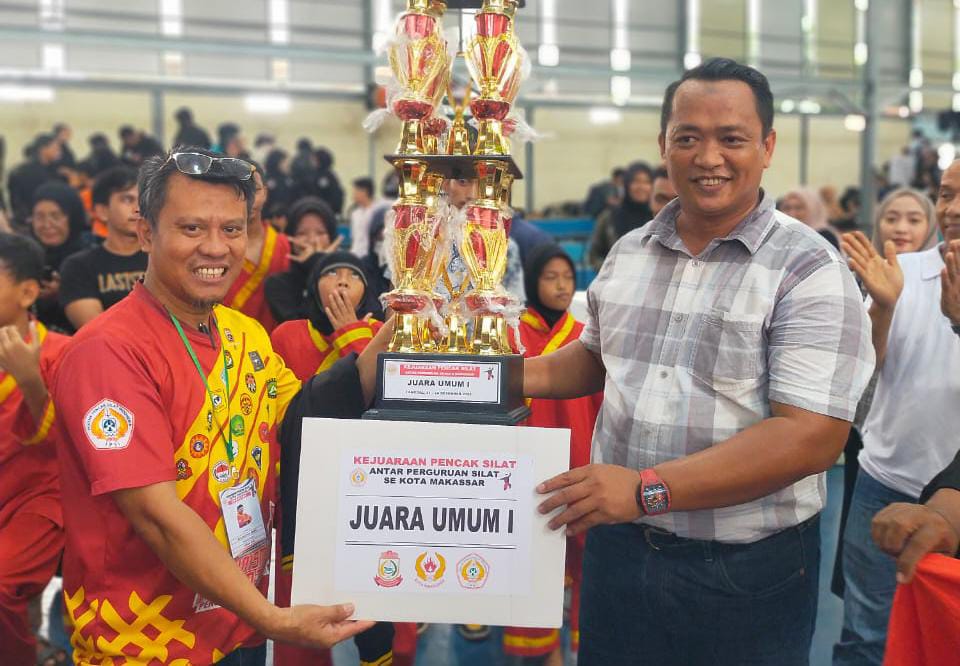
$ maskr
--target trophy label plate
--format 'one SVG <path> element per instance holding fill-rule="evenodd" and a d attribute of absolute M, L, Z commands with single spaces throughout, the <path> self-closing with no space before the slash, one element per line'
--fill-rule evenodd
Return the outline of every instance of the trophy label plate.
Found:
<path fill-rule="evenodd" d="M 383 363 L 382 386 L 382 399 L 387 400 L 497 404 L 501 401 L 501 364 L 496 362 L 385 359 Z"/>

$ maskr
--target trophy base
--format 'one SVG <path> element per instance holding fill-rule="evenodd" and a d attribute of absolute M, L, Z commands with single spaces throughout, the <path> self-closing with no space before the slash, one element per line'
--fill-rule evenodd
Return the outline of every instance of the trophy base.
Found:
<path fill-rule="evenodd" d="M 515 425 L 529 416 L 530 412 L 523 398 L 523 358 L 517 354 L 480 356 L 470 354 L 408 353 L 387 353 L 378 354 L 377 391 L 372 408 L 362 415 L 362 419 L 475 424 Z"/>

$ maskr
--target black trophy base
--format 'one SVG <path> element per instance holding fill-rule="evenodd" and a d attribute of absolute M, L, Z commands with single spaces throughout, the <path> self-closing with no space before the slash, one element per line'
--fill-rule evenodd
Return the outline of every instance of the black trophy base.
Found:
<path fill-rule="evenodd" d="M 362 415 L 362 419 L 498 425 L 516 425 L 528 417 L 530 412 L 523 397 L 523 358 L 519 355 L 484 356 L 460 354 L 412 354 L 387 352 L 378 355 L 377 390 L 372 408 Z"/>

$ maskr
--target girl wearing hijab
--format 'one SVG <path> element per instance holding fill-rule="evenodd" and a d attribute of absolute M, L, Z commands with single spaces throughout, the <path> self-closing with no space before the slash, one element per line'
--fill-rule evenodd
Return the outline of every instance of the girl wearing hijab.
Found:
<path fill-rule="evenodd" d="M 838 231 L 829 223 L 827 208 L 817 193 L 808 188 L 798 187 L 788 192 L 780 199 L 779 210 L 803 223 L 818 233 L 839 250 L 840 237 Z"/>
<path fill-rule="evenodd" d="M 306 197 L 294 203 L 290 210 L 286 232 L 293 250 L 290 256 L 289 270 L 269 276 L 264 283 L 264 291 L 267 302 L 274 319 L 279 323 L 305 318 L 305 294 L 310 272 L 323 253 L 336 251 L 342 239 L 337 237 L 337 223 L 335 215 L 326 203 L 316 197 Z"/>
<path fill-rule="evenodd" d="M 521 317 L 519 331 L 526 358 L 547 355 L 578 339 L 584 326 L 568 312 L 575 290 L 575 267 L 573 261 L 557 244 L 544 244 L 533 249 L 524 267 L 527 309 Z M 593 429 L 602 401 L 602 392 L 589 396 L 566 400 L 533 399 L 529 404 L 531 415 L 525 422 L 526 426 L 567 428 L 571 429 L 570 469 L 589 464 Z M 524 658 L 524 663 L 550 664 L 561 663 L 559 630 L 553 629 L 509 628 L 504 631 L 504 651 L 509 655 Z M 580 577 L 584 540 L 583 536 L 567 540 L 567 579 L 572 587 L 570 621 L 573 650 L 577 650 Z"/>
<path fill-rule="evenodd" d="M 43 246 L 45 254 L 44 279 L 41 283 L 41 294 L 36 303 L 37 317 L 48 329 L 69 334 L 75 331 L 59 302 L 60 268 L 67 257 L 89 246 L 87 216 L 81 199 L 75 190 L 63 183 L 49 182 L 39 187 L 35 192 L 30 223 L 32 236 Z"/>
<path fill-rule="evenodd" d="M 594 270 L 599 270 L 603 262 L 613 245 L 625 234 L 644 225 L 654 217 L 650 205 L 652 191 L 653 173 L 650 167 L 644 162 L 635 162 L 629 166 L 624 177 L 624 194 L 622 203 L 618 207 L 605 210 L 597 219 L 590 243 L 589 261 Z"/>
<path fill-rule="evenodd" d="M 349 252 L 339 251 L 327 254 L 317 262 L 309 277 L 307 286 L 306 319 L 285 322 L 276 329 L 271 337 L 275 350 L 302 382 L 326 370 L 342 357 L 363 351 L 383 324 L 372 318 L 367 278 L 360 260 Z"/>

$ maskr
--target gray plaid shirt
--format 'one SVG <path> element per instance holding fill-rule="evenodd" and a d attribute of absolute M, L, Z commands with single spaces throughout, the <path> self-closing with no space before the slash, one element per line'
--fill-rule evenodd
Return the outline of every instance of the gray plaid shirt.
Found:
<path fill-rule="evenodd" d="M 874 365 L 870 322 L 854 279 L 842 259 L 822 237 L 799 222 L 775 210 L 772 198 L 764 194 L 760 204 L 726 238 L 713 240 L 698 257 L 690 256 L 675 229 L 680 201 L 672 201 L 651 223 L 624 236 L 613 248 L 588 292 L 589 320 L 579 340 L 601 358 L 607 372 L 604 401 L 594 434 L 593 461 L 620 465 L 639 470 L 706 449 L 771 416 L 771 400 L 851 422 Z M 812 517 L 826 505 L 825 477 L 820 473 L 748 504 L 716 509 L 673 513 L 642 520 L 685 537 L 743 543 L 756 541 Z"/>

